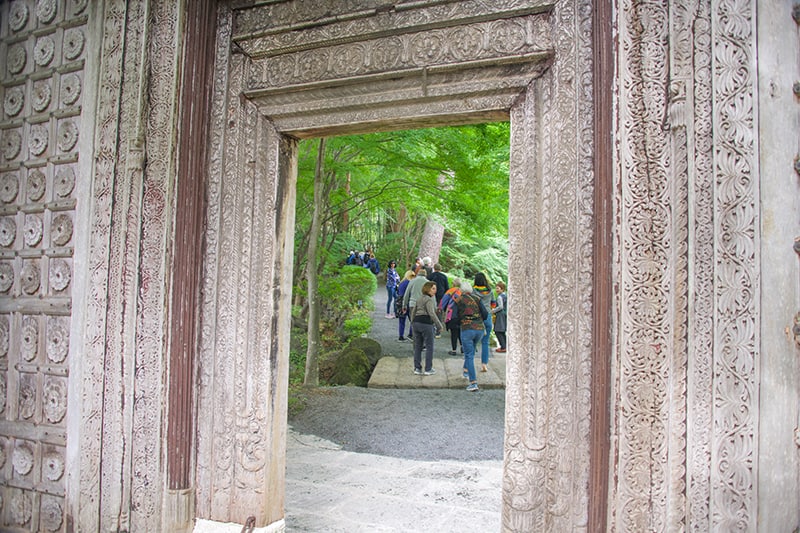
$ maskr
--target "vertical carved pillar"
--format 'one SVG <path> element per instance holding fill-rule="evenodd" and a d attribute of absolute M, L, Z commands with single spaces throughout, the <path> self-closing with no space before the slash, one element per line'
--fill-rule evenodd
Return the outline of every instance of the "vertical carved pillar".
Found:
<path fill-rule="evenodd" d="M 244 523 L 249 515 L 255 515 L 258 526 L 276 523 L 283 519 L 289 324 L 294 221 L 296 144 L 275 131 L 250 102 L 240 99 L 247 64 L 243 55 L 225 56 L 231 22 L 227 13 L 220 14 L 218 59 L 213 108 L 225 111 L 212 116 L 213 129 L 224 133 L 212 139 L 208 199 L 206 247 L 203 288 L 201 343 L 199 355 L 200 393 L 198 404 L 197 517 L 220 521 Z"/>
<path fill-rule="evenodd" d="M 755 22 L 755 1 L 723 0 L 712 4 L 712 34 L 714 194 L 714 251 L 715 318 L 713 402 L 714 411 L 711 453 L 711 494 L 710 509 L 712 528 L 756 530 L 757 431 L 758 427 L 760 322 L 759 316 L 760 226 L 756 123 Z"/>
<path fill-rule="evenodd" d="M 579 530 L 587 525 L 591 364 L 592 233 L 581 229 L 591 227 L 593 208 L 591 67 L 588 42 L 592 11 L 580 2 L 561 2 L 554 11 L 551 22 L 557 30 L 556 61 L 546 74 L 532 83 L 511 111 L 512 130 L 509 223 L 509 292 L 516 302 L 509 312 L 509 334 L 517 347 L 509 357 L 507 372 L 506 431 L 503 494 L 503 528 L 509 531 L 562 531 Z"/>
<path fill-rule="evenodd" d="M 620 173 L 619 234 L 620 244 L 619 339 L 614 430 L 620 446 L 614 456 L 616 475 L 613 498 L 613 527 L 622 530 L 753 530 L 756 523 L 755 501 L 758 412 L 759 320 L 758 199 L 753 72 L 753 4 L 749 2 L 686 2 L 678 0 L 666 3 L 622 2 L 619 14 L 620 40 Z"/>

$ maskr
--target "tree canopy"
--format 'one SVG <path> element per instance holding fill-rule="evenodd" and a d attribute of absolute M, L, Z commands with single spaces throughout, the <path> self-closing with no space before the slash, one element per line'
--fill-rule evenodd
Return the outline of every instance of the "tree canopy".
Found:
<path fill-rule="evenodd" d="M 421 237 L 429 216 L 445 227 L 440 260 L 444 271 L 468 276 L 483 270 L 492 281 L 506 278 L 508 222 L 509 123 L 489 124 L 414 130 L 327 138 L 321 196 L 323 205 L 318 205 L 320 220 L 318 272 L 323 273 L 327 267 L 340 266 L 349 250 L 372 249 L 380 261 L 383 270 L 390 259 L 396 259 L 400 273 L 417 257 Z M 301 280 L 306 267 L 312 216 L 314 212 L 314 175 L 320 139 L 300 142 L 298 167 L 295 280 Z"/>

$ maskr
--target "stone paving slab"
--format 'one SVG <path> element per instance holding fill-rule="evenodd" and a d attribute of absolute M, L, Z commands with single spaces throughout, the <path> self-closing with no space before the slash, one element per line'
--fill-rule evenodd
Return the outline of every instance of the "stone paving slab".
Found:
<path fill-rule="evenodd" d="M 419 388 L 439 389 L 446 388 L 450 389 L 465 388 L 468 381 L 462 377 L 463 358 L 452 356 L 445 358 L 434 357 L 433 364 L 436 374 L 430 376 L 418 375 L 413 374 L 413 360 L 408 357 L 385 356 L 381 358 L 373 372 L 368 384 L 368 388 L 421 389 Z M 487 372 L 480 372 L 480 361 L 476 365 L 476 374 L 479 387 L 487 389 L 505 388 L 506 358 L 498 355 L 490 358 Z"/>

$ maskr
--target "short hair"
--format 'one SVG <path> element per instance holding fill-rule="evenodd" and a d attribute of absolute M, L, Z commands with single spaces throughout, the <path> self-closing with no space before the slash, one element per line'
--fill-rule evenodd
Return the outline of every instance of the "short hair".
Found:
<path fill-rule="evenodd" d="M 431 281 L 425 282 L 422 288 L 422 292 L 424 293 L 429 290 L 433 287 L 436 287 L 436 283 Z"/>
<path fill-rule="evenodd" d="M 460 285 L 461 291 L 468 294 L 473 292 L 473 287 L 471 283 L 465 281 Z"/>
<path fill-rule="evenodd" d="M 431 258 L 426 256 L 422 260 L 423 265 L 428 266 L 431 264 L 432 260 Z"/>
<path fill-rule="evenodd" d="M 439 263 L 435 263 L 433 268 L 434 268 L 435 271 L 441 271 L 441 265 Z"/>
<path fill-rule="evenodd" d="M 496 286 L 501 288 L 501 290 L 505 291 L 506 289 L 506 285 L 504 282 L 500 281 L 499 280 L 496 284 Z"/>

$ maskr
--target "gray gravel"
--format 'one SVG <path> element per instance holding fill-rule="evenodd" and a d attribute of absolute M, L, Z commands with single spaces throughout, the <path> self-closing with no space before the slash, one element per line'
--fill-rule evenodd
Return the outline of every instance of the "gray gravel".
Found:
<path fill-rule="evenodd" d="M 505 390 L 483 390 L 471 393 L 462 390 L 386 389 L 369 389 L 357 387 L 323 387 L 307 393 L 306 408 L 289 417 L 289 423 L 295 431 L 320 437 L 342 446 L 344 450 L 418 460 L 457 460 L 462 461 L 501 460 L 503 449 Z M 397 320 L 384 318 L 386 293 L 380 283 L 375 299 L 376 310 L 373 314 L 373 327 L 369 336 L 382 344 L 384 355 L 412 357 L 410 344 L 397 342 Z M 442 338 L 436 341 L 436 356 L 444 355 L 449 346 L 449 334 L 445 331 Z"/>

